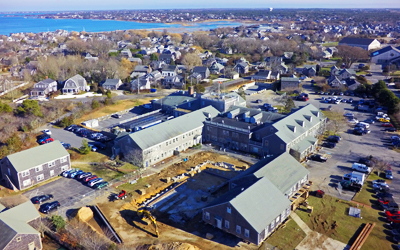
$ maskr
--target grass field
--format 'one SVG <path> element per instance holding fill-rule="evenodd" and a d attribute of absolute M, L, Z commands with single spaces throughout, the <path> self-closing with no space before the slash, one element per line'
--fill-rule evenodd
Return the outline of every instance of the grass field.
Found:
<path fill-rule="evenodd" d="M 322 46 L 327 47 L 333 47 L 338 46 L 338 42 L 331 42 L 329 43 L 323 43 Z"/>
<path fill-rule="evenodd" d="M 337 198 L 325 195 L 323 199 L 310 196 L 308 200 L 310 205 L 315 209 L 311 214 L 299 209 L 296 212 L 303 221 L 313 230 L 339 241 L 348 244 L 352 244 L 365 224 L 366 223 L 377 223 L 365 243 L 361 249 L 363 250 L 392 249 L 392 242 L 387 240 L 387 236 L 384 231 L 386 222 L 380 211 L 373 208 L 360 206 L 362 219 L 349 216 L 348 213 L 350 205 L 357 206 L 353 203 L 339 200 Z"/>
<path fill-rule="evenodd" d="M 306 235 L 303 230 L 299 227 L 295 221 L 291 219 L 289 219 L 289 220 L 285 225 L 285 226 L 280 228 L 275 232 L 267 239 L 267 243 L 271 244 L 279 249 L 295 249 L 296 246 L 304 239 Z"/>

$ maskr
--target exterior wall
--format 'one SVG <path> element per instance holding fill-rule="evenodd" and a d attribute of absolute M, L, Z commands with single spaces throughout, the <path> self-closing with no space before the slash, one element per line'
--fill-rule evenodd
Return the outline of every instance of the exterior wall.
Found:
<path fill-rule="evenodd" d="M 2 173 L 1 179 L 5 181 L 6 185 L 7 188 L 14 189 L 13 185 L 17 188 L 19 188 L 18 183 L 18 174 L 14 167 L 12 166 L 7 157 L 5 157 L 0 161 L 1 175 Z M 9 182 L 8 184 L 7 175 L 12 183 L 12 186 Z"/>
<path fill-rule="evenodd" d="M 70 156 L 66 156 L 50 162 L 43 163 L 42 165 L 36 166 L 43 169 L 37 172 L 35 167 L 25 171 L 17 173 L 15 169 L 8 160 L 8 159 L 2 162 L 2 173 L 7 174 L 9 170 L 6 168 L 10 168 L 11 176 L 10 178 L 15 186 L 20 190 L 28 188 L 40 182 L 45 181 L 49 179 L 59 175 L 65 170 L 71 169 Z M 31 183 L 27 185 L 22 184 L 27 180 L 31 180 Z M 54 167 L 49 167 L 48 163 L 54 162 Z M 38 180 L 38 176 L 40 176 L 43 175 L 43 179 Z M 66 157 L 66 161 L 62 163 L 61 159 L 65 158 Z M 30 173 L 27 176 L 26 173 Z"/>
<path fill-rule="evenodd" d="M 29 245 L 30 243 L 34 243 L 35 248 L 30 248 L 33 249 L 39 250 L 43 248 L 42 247 L 40 235 L 39 233 L 35 234 L 17 234 L 13 239 L 4 249 L 5 250 L 17 250 L 15 249 L 22 250 L 30 250 Z"/>
<path fill-rule="evenodd" d="M 288 82 L 282 81 L 281 84 L 281 90 L 290 89 L 295 89 L 299 88 L 299 82 L 291 82 L 293 81 Z"/>
<path fill-rule="evenodd" d="M 400 53 L 394 50 L 391 50 L 384 53 L 374 56 L 371 58 L 371 62 L 374 63 L 382 64 L 390 62 L 392 59 L 400 57 Z"/>
<path fill-rule="evenodd" d="M 282 140 L 275 134 L 268 136 L 263 138 L 263 146 L 264 154 L 268 154 L 276 156 L 281 154 L 286 151 L 287 151 L 287 147 L 286 143 Z"/>
<path fill-rule="evenodd" d="M 257 245 L 259 244 L 258 240 L 259 236 L 258 234 L 251 226 L 235 208 L 228 203 L 224 203 L 219 205 L 203 209 L 203 220 L 207 223 L 219 228 L 217 223 L 217 219 L 222 219 L 220 228 L 224 231 L 234 235 L 244 240 L 249 241 Z M 249 230 L 249 237 L 245 237 L 245 229 Z M 237 224 L 241 229 L 240 233 L 236 232 L 236 228 Z M 226 227 L 226 220 L 229 224 L 229 228 Z M 230 209 L 230 213 L 228 213 L 228 206 Z M 205 214 L 209 212 L 209 217 Z"/>
<path fill-rule="evenodd" d="M 250 152 L 249 142 L 250 132 L 243 129 L 237 129 L 233 127 L 227 126 L 223 124 L 208 122 L 207 120 L 205 123 L 204 135 L 204 139 L 231 149 L 238 150 L 246 152 Z"/>

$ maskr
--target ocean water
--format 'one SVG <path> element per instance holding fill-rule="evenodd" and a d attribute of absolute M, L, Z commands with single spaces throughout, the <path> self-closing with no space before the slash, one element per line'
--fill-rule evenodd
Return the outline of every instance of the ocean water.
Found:
<path fill-rule="evenodd" d="M 242 24 L 237 22 L 222 21 L 214 22 L 194 23 L 189 26 L 183 26 L 179 24 L 155 23 L 144 23 L 124 21 L 103 20 L 81 19 L 40 19 L 21 15 L 9 17 L 5 15 L 0 15 L 0 35 L 9 35 L 10 33 L 29 32 L 35 33 L 53 31 L 60 29 L 71 31 L 77 31 L 79 32 L 84 30 L 88 32 L 115 31 L 116 30 L 141 29 L 158 30 L 167 29 L 187 31 L 200 30 L 207 30 L 216 28 L 229 26 L 232 27 L 240 26 Z"/>

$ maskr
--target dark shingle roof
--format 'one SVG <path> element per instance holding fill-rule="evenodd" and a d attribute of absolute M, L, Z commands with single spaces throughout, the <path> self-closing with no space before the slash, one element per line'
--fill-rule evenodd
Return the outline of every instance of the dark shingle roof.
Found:
<path fill-rule="evenodd" d="M 103 83 L 103 87 L 105 85 L 110 85 L 115 86 L 119 84 L 120 79 L 108 79 Z"/>
<path fill-rule="evenodd" d="M 350 44 L 365 45 L 369 45 L 376 39 L 361 38 L 345 37 L 338 43 L 341 44 Z"/>

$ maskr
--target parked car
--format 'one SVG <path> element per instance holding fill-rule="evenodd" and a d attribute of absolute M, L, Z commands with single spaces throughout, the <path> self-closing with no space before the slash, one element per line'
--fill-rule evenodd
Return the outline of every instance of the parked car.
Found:
<path fill-rule="evenodd" d="M 376 194 L 376 197 L 379 199 L 387 197 L 393 197 L 393 194 L 387 192 L 384 192 Z"/>
<path fill-rule="evenodd" d="M 75 169 L 69 169 L 71 170 L 67 170 L 61 173 L 62 176 L 64 177 L 68 177 L 69 173 L 73 170 Z"/>
<path fill-rule="evenodd" d="M 72 178 L 74 177 L 70 177 L 77 172 L 81 171 L 77 168 L 76 169 L 72 169 L 68 174 L 66 177 Z"/>
<path fill-rule="evenodd" d="M 327 158 L 323 156 L 318 154 L 313 154 L 315 155 L 311 155 L 310 159 L 316 161 L 322 162 L 326 162 L 328 158 Z"/>
<path fill-rule="evenodd" d="M 87 183 L 88 182 L 92 180 L 97 178 L 97 176 L 95 175 L 91 175 L 87 177 L 86 177 L 82 180 L 85 180 L 83 181 Z"/>
<path fill-rule="evenodd" d="M 393 179 L 392 171 L 390 170 L 386 170 L 385 173 L 385 178 L 388 179 Z"/>
<path fill-rule="evenodd" d="M 386 184 L 375 183 L 377 184 L 373 184 L 373 188 L 376 192 L 376 190 L 380 191 L 385 190 L 389 191 L 390 189 L 389 185 L 385 183 Z"/>
<path fill-rule="evenodd" d="M 391 211 L 395 210 L 395 211 L 399 210 L 398 204 L 394 202 L 390 202 L 387 204 L 381 205 L 382 210 L 393 210 Z"/>
<path fill-rule="evenodd" d="M 348 123 L 356 125 L 354 124 L 357 124 L 359 121 L 357 119 L 351 119 L 347 121 L 349 122 Z"/>
<path fill-rule="evenodd" d="M 395 215 L 391 216 L 387 216 L 387 220 L 392 223 L 400 223 L 400 215 Z"/>
<path fill-rule="evenodd" d="M 91 175 L 91 172 L 84 172 L 76 176 L 77 179 L 82 179 Z"/>
<path fill-rule="evenodd" d="M 75 178 L 76 176 L 81 174 L 84 173 L 82 170 L 78 170 L 78 171 L 73 172 L 69 174 L 70 179 L 71 178 Z"/>
<path fill-rule="evenodd" d="M 346 117 L 350 117 L 348 118 L 354 117 L 354 114 L 352 113 L 345 113 L 344 116 Z"/>
<path fill-rule="evenodd" d="M 327 140 L 330 142 L 339 143 L 339 142 L 341 139 L 341 137 L 336 135 L 332 135 L 330 136 L 329 136 Z"/>
<path fill-rule="evenodd" d="M 379 118 L 379 121 L 382 122 L 386 123 L 390 122 L 390 119 L 384 118 Z"/>
<path fill-rule="evenodd" d="M 48 129 L 44 129 L 42 132 L 45 134 L 50 135 L 52 134 L 50 130 Z"/>
<path fill-rule="evenodd" d="M 323 143 L 323 146 L 329 148 L 335 148 L 336 147 L 336 143 L 332 142 L 327 142 Z"/>
<path fill-rule="evenodd" d="M 353 170 L 360 172 L 367 173 L 367 174 L 371 172 L 371 168 L 366 166 L 366 165 L 358 163 L 353 163 L 352 167 L 352 171 Z"/>
<path fill-rule="evenodd" d="M 353 134 L 357 135 L 361 135 L 361 136 L 365 134 L 363 130 L 364 129 L 356 128 L 353 130 Z"/>
<path fill-rule="evenodd" d="M 98 151 L 97 147 L 90 143 L 88 143 L 89 148 L 90 146 L 91 151 L 95 152 Z"/>
<path fill-rule="evenodd" d="M 388 204 L 390 202 L 394 202 L 394 201 L 393 197 L 384 197 L 386 198 L 378 199 L 378 203 L 380 206 Z"/>
<path fill-rule="evenodd" d="M 65 149 L 69 149 L 71 146 L 71 145 L 67 143 L 61 142 L 61 143 Z"/>
<path fill-rule="evenodd" d="M 373 162 L 371 162 L 371 160 L 367 158 L 361 158 L 358 160 L 358 164 L 359 163 L 363 164 L 369 167 L 372 167 L 373 166 Z M 375 181 L 379 182 L 378 180 Z"/>
<path fill-rule="evenodd" d="M 88 184 L 88 186 L 92 187 L 96 184 L 101 182 L 104 180 L 101 178 L 98 178 L 90 180 L 87 184 Z"/>
<path fill-rule="evenodd" d="M 267 108 L 272 107 L 272 105 L 267 103 L 265 103 L 264 102 L 263 107 L 267 109 Z"/>
<path fill-rule="evenodd" d="M 41 204 L 41 203 L 46 201 L 49 200 L 53 199 L 53 195 L 49 194 L 50 195 L 43 195 L 37 196 L 31 199 L 31 201 L 35 204 Z"/>
<path fill-rule="evenodd" d="M 384 123 L 383 122 L 382 127 L 392 127 L 394 126 L 390 123 Z"/>
<path fill-rule="evenodd" d="M 400 215 L 400 211 L 392 210 L 393 211 L 389 210 L 385 212 L 385 214 L 387 217 L 398 216 Z"/>
<path fill-rule="evenodd" d="M 384 129 L 385 131 L 390 132 L 397 132 L 397 129 L 393 127 L 388 127 Z"/>
<path fill-rule="evenodd" d="M 115 114 L 111 115 L 111 117 L 116 118 L 118 119 L 122 117 L 122 115 L 118 114 Z"/>
<path fill-rule="evenodd" d="M 98 183 L 93 186 L 93 188 L 100 189 L 101 189 L 108 186 L 109 185 L 108 182 L 103 182 L 105 181 Z"/>
<path fill-rule="evenodd" d="M 66 130 L 74 132 L 78 127 L 79 129 L 79 126 L 74 124 L 72 125 L 71 125 L 65 128 Z"/>
<path fill-rule="evenodd" d="M 60 208 L 60 203 L 58 201 L 54 201 L 54 202 L 43 204 L 39 209 L 40 212 L 45 213 L 47 213 L 45 214 L 52 212 L 50 211 L 56 210 L 59 206 Z"/>
<path fill-rule="evenodd" d="M 382 184 L 386 184 L 386 181 L 383 179 L 376 179 L 378 180 L 373 180 L 372 182 L 373 186 L 375 184 L 379 184 L 377 183 Z"/>
<path fill-rule="evenodd" d="M 366 123 L 373 124 L 376 122 L 372 119 L 367 119 L 363 121 Z"/>

